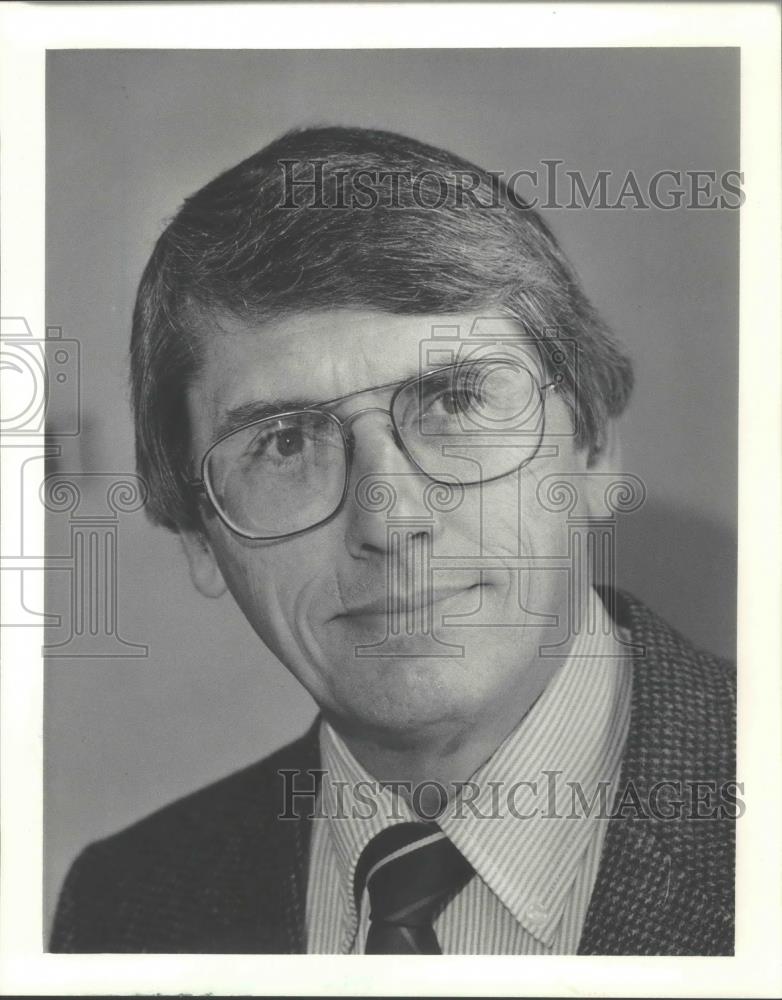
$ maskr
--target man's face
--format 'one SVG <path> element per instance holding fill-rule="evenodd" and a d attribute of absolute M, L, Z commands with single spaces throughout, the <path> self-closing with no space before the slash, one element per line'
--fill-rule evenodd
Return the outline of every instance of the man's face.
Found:
<path fill-rule="evenodd" d="M 544 476 L 584 470 L 586 457 L 573 446 L 571 414 L 557 392 L 546 394 L 545 433 L 539 455 L 523 469 L 485 484 L 466 486 L 454 503 L 425 489 L 432 484 L 399 449 L 386 411 L 394 389 L 384 388 L 330 407 L 341 420 L 349 419 L 355 446 L 346 498 L 340 511 L 328 522 L 297 535 L 270 541 L 249 541 L 234 534 L 216 517 L 206 519 L 206 546 L 192 536 L 185 539 L 195 582 L 205 593 L 218 594 L 223 580 L 259 636 L 308 690 L 327 716 L 345 731 L 384 741 L 416 742 L 429 732 L 452 733 L 506 719 L 508 729 L 531 704 L 561 660 L 539 657 L 539 646 L 560 640 L 568 614 L 567 528 L 562 514 L 543 509 L 535 493 Z M 227 411 L 261 401 L 323 401 L 416 376 L 420 369 L 421 347 L 435 327 L 458 326 L 461 337 L 475 336 L 474 316 L 403 316 L 349 309 L 296 315 L 259 326 L 226 317 L 205 334 L 205 364 L 188 397 L 196 463 L 216 438 Z M 531 346 L 524 347 L 511 320 L 491 320 L 491 333 L 519 341 L 516 357 L 528 356 L 530 370 L 541 376 L 540 358 Z M 396 498 L 392 506 L 372 501 L 372 484 L 390 485 Z M 518 557 L 559 558 L 559 569 L 519 566 Z"/>

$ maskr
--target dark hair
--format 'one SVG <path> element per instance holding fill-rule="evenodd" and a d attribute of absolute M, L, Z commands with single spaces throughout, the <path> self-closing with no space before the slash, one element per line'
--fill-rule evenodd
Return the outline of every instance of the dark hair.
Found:
<path fill-rule="evenodd" d="M 481 312 L 515 318 L 523 334 L 542 341 L 553 328 L 561 339 L 578 345 L 578 365 L 571 353 L 564 367 L 563 394 L 574 412 L 577 445 L 597 449 L 606 420 L 622 412 L 632 388 L 632 366 L 583 293 L 570 265 L 541 217 L 510 194 L 500 178 L 444 150 L 389 132 L 356 128 L 324 127 L 292 131 L 222 174 L 186 200 L 158 240 L 141 278 L 133 318 L 131 365 L 138 470 L 149 486 L 148 512 L 153 520 L 174 529 L 200 527 L 198 506 L 187 484 L 191 441 L 185 394 L 200 365 L 199 326 L 218 310 L 261 322 L 284 314 L 331 307 L 365 307 L 398 314 Z M 393 187 L 382 187 L 393 173 L 400 177 Z M 289 182 L 316 179 L 309 187 Z"/>

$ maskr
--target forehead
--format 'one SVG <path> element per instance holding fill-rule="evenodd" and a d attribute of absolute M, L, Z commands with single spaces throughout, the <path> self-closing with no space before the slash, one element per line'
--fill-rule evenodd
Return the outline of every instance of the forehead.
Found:
<path fill-rule="evenodd" d="M 228 411 L 263 401 L 319 402 L 377 385 L 415 376 L 421 372 L 446 365 L 466 356 L 500 350 L 525 351 L 515 322 L 507 318 L 481 317 L 471 314 L 435 315 L 399 315 L 380 312 L 343 309 L 296 314 L 261 323 L 220 315 L 200 331 L 204 363 L 187 396 L 195 435 L 202 443 L 212 435 Z"/>
<path fill-rule="evenodd" d="M 274 385 L 278 390 L 309 391 L 352 390 L 351 380 L 362 380 L 368 375 L 393 376 L 397 370 L 417 361 L 419 342 L 427 338 L 427 318 L 348 310 L 334 310 L 291 315 L 260 324 L 234 319 L 220 322 L 219 328 L 209 335 L 206 349 L 207 363 L 203 371 L 205 379 L 227 379 L 226 389 L 241 392 L 239 385 L 244 376 L 255 386 Z"/>

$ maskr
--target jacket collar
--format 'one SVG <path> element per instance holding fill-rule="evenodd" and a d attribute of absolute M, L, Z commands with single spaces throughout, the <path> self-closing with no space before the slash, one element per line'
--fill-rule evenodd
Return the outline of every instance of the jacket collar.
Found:
<path fill-rule="evenodd" d="M 610 819 L 602 856 L 579 947 L 579 954 L 706 954 L 708 945 L 695 945 L 699 926 L 705 927 L 718 911 L 725 913 L 724 884 L 730 884 L 730 858 L 727 852 L 724 821 L 664 818 L 663 810 L 648 808 L 661 782 L 671 782 L 687 796 L 687 781 L 715 781 L 733 774 L 730 724 L 714 717 L 718 698 L 712 697 L 715 678 L 721 674 L 712 658 L 698 653 L 684 637 L 630 595 L 607 588 L 598 588 L 613 618 L 630 632 L 634 646 L 631 715 L 615 809 L 622 814 Z M 720 868 L 715 852 L 722 852 L 726 878 L 721 886 L 714 886 L 714 870 Z"/>

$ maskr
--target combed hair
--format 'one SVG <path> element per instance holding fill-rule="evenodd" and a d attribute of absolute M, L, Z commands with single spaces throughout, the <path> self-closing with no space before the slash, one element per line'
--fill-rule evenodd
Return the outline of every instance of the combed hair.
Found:
<path fill-rule="evenodd" d="M 513 199 L 498 176 L 439 148 L 391 132 L 347 127 L 319 127 L 291 131 L 210 182 L 186 200 L 159 238 L 141 278 L 134 311 L 130 358 L 138 472 L 149 485 L 148 515 L 173 530 L 201 528 L 198 503 L 188 482 L 194 474 L 189 461 L 191 446 L 186 391 L 199 370 L 204 322 L 221 311 L 260 323 L 292 313 L 329 308 L 366 308 L 398 314 L 439 314 L 469 312 L 504 316 L 517 321 L 521 333 L 540 342 L 554 329 L 560 342 L 577 345 L 578 363 L 570 352 L 565 363 L 561 390 L 574 415 L 576 445 L 597 450 L 607 420 L 622 413 L 631 392 L 633 378 L 630 362 L 585 296 L 572 268 L 538 213 Z M 292 176 L 312 178 L 315 162 L 321 162 L 328 205 L 335 206 L 337 178 L 368 170 L 404 172 L 419 179 L 418 188 L 400 182 L 394 205 L 381 199 L 375 207 L 319 207 L 319 191 L 300 187 L 294 190 L 296 208 L 285 185 L 285 160 L 301 163 Z M 468 175 L 473 186 L 468 196 L 441 198 L 445 186 L 452 192 L 456 178 Z"/>

